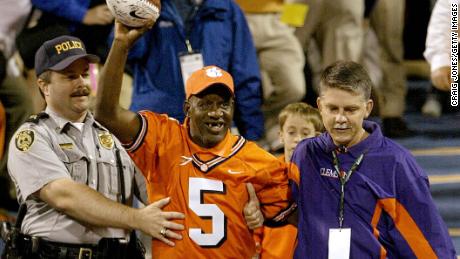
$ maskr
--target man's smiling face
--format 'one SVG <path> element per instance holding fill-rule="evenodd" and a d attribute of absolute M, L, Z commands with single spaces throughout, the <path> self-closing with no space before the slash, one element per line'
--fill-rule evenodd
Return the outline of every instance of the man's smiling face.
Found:
<path fill-rule="evenodd" d="M 191 96 L 185 103 L 184 110 L 189 120 L 189 132 L 192 139 L 195 143 L 203 147 L 209 148 L 215 146 L 224 139 L 231 125 L 233 119 L 234 105 L 234 100 L 231 92 L 223 85 L 217 84 L 196 95 Z"/>

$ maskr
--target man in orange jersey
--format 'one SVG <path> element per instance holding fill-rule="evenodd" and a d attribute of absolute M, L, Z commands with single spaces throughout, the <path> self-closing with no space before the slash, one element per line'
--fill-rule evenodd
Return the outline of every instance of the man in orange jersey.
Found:
<path fill-rule="evenodd" d="M 249 198 L 245 183 L 252 183 L 259 199 L 264 216 L 269 219 L 288 206 L 288 184 L 284 164 L 252 142 L 247 141 L 242 137 L 231 134 L 229 130 L 233 120 L 234 102 L 234 88 L 232 76 L 225 71 L 215 66 L 208 66 L 193 73 L 186 83 L 184 109 L 186 120 L 182 125 L 174 119 L 148 111 L 136 113 L 122 109 L 117 102 L 120 92 L 123 71 L 129 49 L 148 27 L 138 28 L 129 28 L 116 21 L 114 41 L 100 78 L 96 108 L 96 117 L 111 130 L 123 142 L 134 161 L 144 174 L 147 180 L 149 199 L 153 200 L 167 196 L 172 197 L 172 201 L 164 210 L 179 210 L 185 214 L 183 240 L 175 243 L 175 248 L 154 240 L 152 254 L 153 258 L 183 258 L 187 255 L 191 258 L 250 258 L 255 252 L 254 241 L 243 217 L 243 208 Z M 160 232 L 167 238 L 178 234 L 166 228 Z"/>

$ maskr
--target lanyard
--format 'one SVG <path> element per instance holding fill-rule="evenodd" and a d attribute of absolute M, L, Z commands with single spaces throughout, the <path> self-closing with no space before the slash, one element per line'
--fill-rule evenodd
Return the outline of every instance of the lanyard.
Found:
<path fill-rule="evenodd" d="M 189 54 L 193 53 L 193 49 L 191 44 L 189 40 L 192 29 L 193 21 L 198 12 L 200 6 L 194 2 L 192 2 L 193 4 L 193 8 L 189 14 L 188 15 L 184 22 L 186 37 L 185 44 L 186 42 L 187 51 Z"/>
<path fill-rule="evenodd" d="M 341 188 L 340 191 L 339 215 L 339 225 L 340 229 L 342 228 L 344 219 L 344 200 L 345 186 L 351 177 L 351 176 L 356 170 L 362 161 L 364 156 L 364 153 L 359 156 L 354 162 L 346 174 L 345 172 L 340 170 L 339 165 L 339 160 L 337 156 L 335 149 L 332 153 L 334 167 L 338 174 Z"/>

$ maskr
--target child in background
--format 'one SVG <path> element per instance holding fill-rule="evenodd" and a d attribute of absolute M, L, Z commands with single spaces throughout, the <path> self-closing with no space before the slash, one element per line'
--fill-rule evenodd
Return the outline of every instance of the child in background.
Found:
<path fill-rule="evenodd" d="M 305 103 L 299 102 L 287 105 L 280 113 L 278 117 L 280 129 L 279 135 L 281 143 L 284 143 L 284 154 L 279 158 L 284 162 L 289 163 L 294 150 L 298 143 L 303 139 L 317 136 L 325 130 L 318 110 Z M 254 236 L 258 253 L 258 257 L 262 259 L 276 259 L 293 258 L 294 251 L 296 244 L 297 228 L 289 224 L 283 227 L 273 228 L 264 226 L 256 230 Z M 289 179 L 297 183 L 299 182 L 299 175 L 295 173 L 289 173 Z"/>

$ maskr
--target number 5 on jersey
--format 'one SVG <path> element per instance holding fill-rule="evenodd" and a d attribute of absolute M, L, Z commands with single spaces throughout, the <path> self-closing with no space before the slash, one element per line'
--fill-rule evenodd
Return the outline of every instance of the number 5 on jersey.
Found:
<path fill-rule="evenodd" d="M 218 193 L 225 194 L 225 186 L 222 181 L 203 178 L 195 178 L 191 177 L 189 180 L 189 206 L 192 211 L 202 219 L 212 219 L 212 233 L 203 233 L 201 228 L 189 228 L 189 237 L 197 244 L 203 247 L 219 247 L 226 240 L 226 218 L 222 210 L 215 204 L 203 204 L 203 197 L 204 193 Z"/>

